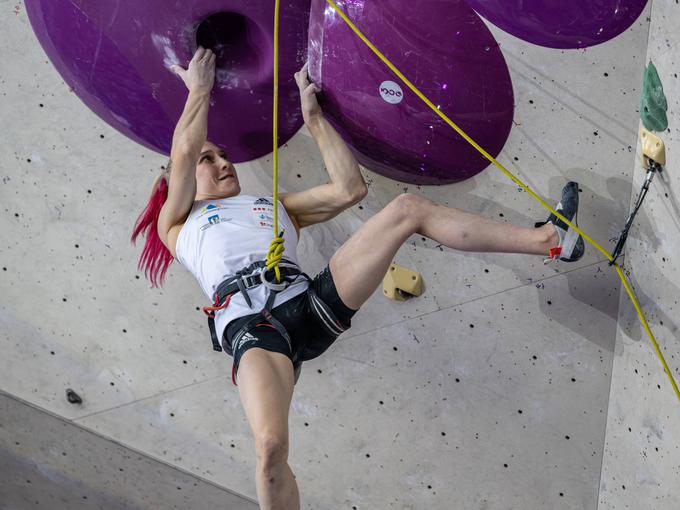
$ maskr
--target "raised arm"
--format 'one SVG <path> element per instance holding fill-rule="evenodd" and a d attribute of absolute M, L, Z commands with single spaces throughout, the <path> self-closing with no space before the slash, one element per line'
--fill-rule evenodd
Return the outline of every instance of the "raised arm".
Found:
<path fill-rule="evenodd" d="M 320 150 L 330 178 L 330 183 L 299 192 L 281 194 L 281 199 L 288 214 L 295 217 L 299 226 L 303 227 L 329 220 L 341 212 L 363 199 L 368 191 L 355 157 L 341 136 L 324 117 L 316 98 L 316 93 L 320 91 L 317 85 L 309 82 L 307 72 L 307 64 L 295 76 L 300 90 L 303 119 Z"/>
<path fill-rule="evenodd" d="M 183 80 L 189 91 L 185 107 L 174 131 L 171 152 L 171 169 L 169 181 L 168 198 L 161 211 L 158 223 L 158 235 L 173 255 L 176 238 L 171 232 L 173 228 L 183 223 L 190 211 L 196 195 L 196 179 L 195 175 L 196 165 L 201 149 L 207 138 L 207 129 L 210 95 L 214 83 L 215 73 L 215 55 L 209 50 L 199 47 L 186 70 L 177 64 L 171 68 Z"/>

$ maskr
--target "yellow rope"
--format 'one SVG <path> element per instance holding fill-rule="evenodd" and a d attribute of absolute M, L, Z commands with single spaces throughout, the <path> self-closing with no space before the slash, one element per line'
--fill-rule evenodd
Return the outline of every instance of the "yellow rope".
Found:
<path fill-rule="evenodd" d="M 442 112 L 391 63 L 364 35 L 332 0 L 325 0 L 329 4 L 355 33 L 404 83 L 441 118 L 462 137 L 488 160 L 537 201 L 546 209 L 559 218 L 576 231 L 587 241 L 604 255 L 612 263 L 613 257 L 597 242 L 553 208 L 480 146 L 446 115 Z M 680 391 L 661 351 L 635 295 L 619 265 L 614 262 L 613 266 L 616 270 L 632 302 L 647 333 L 667 375 L 678 399 L 680 402 Z"/>
<path fill-rule="evenodd" d="M 277 283 L 281 283 L 280 270 L 278 264 L 285 249 L 283 235 L 284 231 L 278 232 L 278 106 L 279 66 L 279 22 L 280 0 L 275 0 L 274 27 L 274 86 L 273 109 L 273 178 L 274 238 L 270 245 L 266 261 L 267 269 L 274 269 Z"/>

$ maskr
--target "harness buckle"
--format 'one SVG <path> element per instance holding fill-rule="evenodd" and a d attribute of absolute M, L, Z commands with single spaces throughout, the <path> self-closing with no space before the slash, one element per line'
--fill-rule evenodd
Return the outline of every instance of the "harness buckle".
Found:
<path fill-rule="evenodd" d="M 258 272 L 259 273 L 249 275 L 247 276 L 243 276 L 242 279 L 245 285 L 246 289 L 250 289 L 260 285 L 260 273 Z"/>

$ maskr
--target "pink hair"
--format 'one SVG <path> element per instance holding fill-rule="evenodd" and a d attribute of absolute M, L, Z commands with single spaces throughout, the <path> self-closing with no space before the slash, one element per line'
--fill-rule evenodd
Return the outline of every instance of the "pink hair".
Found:
<path fill-rule="evenodd" d="M 164 278 L 169 266 L 174 259 L 170 252 L 160 239 L 157 229 L 160 212 L 168 196 L 168 184 L 166 176 L 170 169 L 170 162 L 166 171 L 157 178 L 153 185 L 151 194 L 146 207 L 139 216 L 135 224 L 131 239 L 133 245 L 140 233 L 145 235 L 146 241 L 138 263 L 138 269 L 143 270 L 146 278 L 151 281 L 152 287 L 162 286 Z"/>

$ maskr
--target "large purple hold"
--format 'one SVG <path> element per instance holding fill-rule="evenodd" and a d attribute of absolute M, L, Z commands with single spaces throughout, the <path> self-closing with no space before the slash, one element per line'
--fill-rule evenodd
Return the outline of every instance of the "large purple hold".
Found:
<path fill-rule="evenodd" d="M 322 105 L 328 117 L 345 136 L 363 165 L 388 177 L 414 184 L 445 184 L 469 178 L 488 166 L 488 162 L 408 89 L 358 37 L 324 0 L 313 0 L 309 33 L 310 77 L 323 87 Z M 463 0 L 393 0 L 389 2 L 365 2 L 361 0 L 344 0 L 337 4 L 384 55 L 436 105 L 492 155 L 499 155 L 509 134 L 513 117 L 513 94 L 511 81 L 505 61 L 495 40 L 480 18 Z"/>
<path fill-rule="evenodd" d="M 64 79 L 85 104 L 104 120 L 125 135 L 151 149 L 167 154 L 170 149 L 174 127 L 182 111 L 187 94 L 184 83 L 168 69 L 174 64 L 187 65 L 198 44 L 214 49 L 218 55 L 216 84 L 213 93 L 208 135 L 211 140 L 225 148 L 232 162 L 243 162 L 271 152 L 273 80 L 273 42 L 274 2 L 269 0 L 194 0 L 187 2 L 170 2 L 166 0 L 120 0 L 115 2 L 79 0 L 26 0 L 26 6 L 33 28 L 45 51 Z M 280 39 L 280 144 L 290 138 L 302 124 L 297 87 L 292 74 L 304 64 L 306 52 L 309 0 L 284 0 L 282 4 Z"/>
<path fill-rule="evenodd" d="M 596 45 L 607 41 L 617 36 L 631 26 L 640 15 L 648 0 L 579 0 L 557 1 L 535 0 L 467 0 L 470 6 L 487 19 L 502 29 L 521 39 L 539 45 L 554 48 L 581 48 Z"/>

